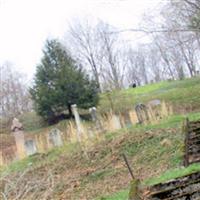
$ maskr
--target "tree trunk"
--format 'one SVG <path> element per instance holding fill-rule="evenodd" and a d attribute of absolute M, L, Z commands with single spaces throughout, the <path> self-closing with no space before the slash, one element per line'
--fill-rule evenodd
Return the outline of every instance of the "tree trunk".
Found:
<path fill-rule="evenodd" d="M 73 116 L 72 109 L 71 108 L 71 104 L 68 104 L 69 117 L 72 118 Z"/>

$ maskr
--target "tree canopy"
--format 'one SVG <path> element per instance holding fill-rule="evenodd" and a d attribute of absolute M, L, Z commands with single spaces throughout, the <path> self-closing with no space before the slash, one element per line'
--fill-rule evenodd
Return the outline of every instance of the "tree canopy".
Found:
<path fill-rule="evenodd" d="M 85 109 L 94 106 L 98 103 L 98 88 L 96 82 L 90 79 L 81 66 L 78 66 L 64 47 L 59 41 L 55 40 L 47 40 L 43 53 L 44 54 L 40 64 L 37 67 L 33 86 L 30 90 L 31 95 L 34 102 L 37 113 L 50 122 L 54 121 L 58 117 L 64 114 L 64 111 L 69 110 L 69 115 L 71 115 L 71 105 L 76 104 L 80 107 Z"/>

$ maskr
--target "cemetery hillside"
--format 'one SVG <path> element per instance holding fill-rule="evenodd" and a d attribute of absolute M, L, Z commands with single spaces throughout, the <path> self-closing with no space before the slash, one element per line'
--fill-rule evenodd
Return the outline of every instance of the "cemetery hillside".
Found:
<path fill-rule="evenodd" d="M 200 0 L 75 0 L 71 1 L 61 0 L 28 0 L 0 0 L 0 161 L 0 200 L 200 200 Z"/>
<path fill-rule="evenodd" d="M 43 125 L 39 123 L 40 118 L 33 113 L 28 113 L 13 124 L 20 132 L 24 132 L 24 138 L 17 138 L 18 146 L 13 147 L 14 139 L 11 134 L 1 133 L 1 137 L 5 142 L 1 144 L 1 148 L 4 164 L 1 168 L 1 181 L 0 187 L 4 198 L 11 199 L 128 199 L 132 179 L 123 158 L 124 153 L 133 172 L 134 177 L 140 180 L 143 188 L 145 188 L 158 183 L 163 182 L 192 173 L 200 171 L 200 166 L 198 162 L 190 165 L 184 168 L 185 142 L 186 135 L 184 129 L 184 125 L 187 117 L 190 122 L 200 120 L 200 77 L 195 77 L 177 81 L 165 81 L 123 90 L 103 93 L 100 96 L 99 104 L 95 110 L 97 121 L 93 121 L 92 116 L 87 118 L 91 113 L 77 108 L 73 108 L 73 113 L 80 110 L 80 139 L 77 135 L 75 119 L 66 119 L 50 126 L 46 124 Z M 156 102 L 152 109 L 148 119 L 144 113 L 139 117 L 135 112 L 135 106 L 139 102 L 145 105 L 149 103 Z M 20 140 L 25 140 L 25 149 L 21 148 L 19 154 L 20 160 L 13 160 L 13 151 L 17 151 L 20 145 Z M 49 143 L 44 142 L 50 137 Z M 24 125 L 23 130 L 19 127 Z M 139 124 L 139 120 L 144 121 Z"/>

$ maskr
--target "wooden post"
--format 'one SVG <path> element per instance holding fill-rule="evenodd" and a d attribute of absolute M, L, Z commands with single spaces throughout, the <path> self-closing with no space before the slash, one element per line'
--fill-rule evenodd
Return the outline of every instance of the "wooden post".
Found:
<path fill-rule="evenodd" d="M 126 154 L 122 154 L 124 160 L 126 164 L 130 174 L 133 180 L 136 178 L 134 176 L 131 168 L 125 155 Z"/>
<path fill-rule="evenodd" d="M 186 168 L 189 164 L 189 157 L 188 155 L 189 151 L 188 153 L 189 149 L 188 143 L 189 137 L 189 120 L 190 119 L 186 118 L 185 123 L 185 131 L 184 129 L 185 133 L 185 152 L 184 165 Z"/>

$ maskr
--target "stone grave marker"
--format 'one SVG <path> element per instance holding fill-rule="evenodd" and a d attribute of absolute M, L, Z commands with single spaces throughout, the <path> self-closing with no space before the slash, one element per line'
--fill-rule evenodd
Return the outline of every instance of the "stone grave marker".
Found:
<path fill-rule="evenodd" d="M 81 120 L 78 112 L 77 105 L 75 104 L 71 106 L 74 117 L 75 117 L 75 121 L 77 129 L 77 137 L 78 141 L 81 141 L 81 137 L 83 133 L 83 129 L 81 124 Z"/>
<path fill-rule="evenodd" d="M 131 123 L 131 124 L 135 125 L 135 124 L 139 123 L 138 117 L 136 112 L 134 111 L 136 110 L 131 110 L 130 112 L 129 110 L 129 115 Z"/>
<path fill-rule="evenodd" d="M 92 120 L 95 124 L 96 129 L 98 130 L 102 130 L 103 129 L 99 118 L 98 119 L 96 107 L 93 107 L 89 109 L 89 110 L 91 117 Z"/>
<path fill-rule="evenodd" d="M 149 101 L 147 104 L 149 116 L 149 120 L 153 122 L 153 121 L 157 121 L 161 119 L 162 117 L 162 111 L 161 113 L 162 108 L 162 104 L 161 100 L 157 99 L 156 99 Z"/>
<path fill-rule="evenodd" d="M 63 144 L 62 137 L 61 139 L 61 134 L 62 134 L 60 130 L 56 128 L 55 128 L 51 130 L 49 134 L 49 139 L 50 143 L 54 146 L 62 146 Z"/>
<path fill-rule="evenodd" d="M 115 115 L 117 114 L 112 114 L 110 122 L 111 128 L 111 130 L 117 130 L 122 128 L 120 121 L 119 116 Z"/>
<path fill-rule="evenodd" d="M 149 120 L 148 109 L 147 111 L 147 106 L 141 103 L 139 105 L 138 103 L 135 107 L 135 109 L 139 123 L 143 123 Z"/>
<path fill-rule="evenodd" d="M 97 116 L 96 109 L 97 108 L 93 107 L 89 109 L 89 111 L 91 115 L 92 121 L 95 122 L 97 121 Z"/>
<path fill-rule="evenodd" d="M 34 140 L 28 139 L 30 140 L 26 140 L 25 143 L 26 154 L 29 156 L 35 154 L 37 151 L 36 145 Z"/>
<path fill-rule="evenodd" d="M 161 105 L 161 100 L 157 99 L 156 99 L 149 101 L 147 104 L 147 106 L 156 107 Z"/>
<path fill-rule="evenodd" d="M 22 122 L 21 124 L 17 118 L 14 118 L 12 122 L 11 131 L 16 132 L 20 130 L 23 130 Z"/>
<path fill-rule="evenodd" d="M 23 126 L 16 117 L 15 119 L 14 117 L 11 128 L 13 134 L 15 138 L 15 141 L 17 149 L 17 158 L 20 159 L 24 158 L 26 155 L 25 146 L 24 141 L 25 143 L 24 137 Z"/>

